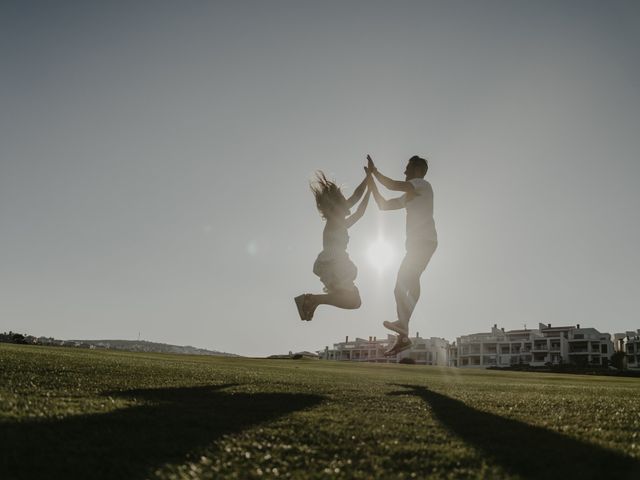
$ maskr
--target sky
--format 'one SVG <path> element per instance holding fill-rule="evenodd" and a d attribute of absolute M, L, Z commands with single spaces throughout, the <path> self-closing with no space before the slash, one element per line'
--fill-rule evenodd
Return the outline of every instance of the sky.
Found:
<path fill-rule="evenodd" d="M 308 185 L 320 168 L 350 194 L 364 176 L 365 156 L 370 153 L 382 173 L 401 180 L 407 159 L 416 154 L 429 158 L 439 247 L 422 277 L 422 295 L 410 324 L 411 333 L 454 340 L 459 335 L 488 331 L 495 324 L 508 330 L 545 324 L 591 326 L 608 333 L 640 329 L 640 54 L 640 3 L 632 1 L 340 1 L 34 2 L 22 0 L 0 4 L 0 329 L 65 339 L 142 339 L 257 356 L 323 348 L 352 337 L 386 336 L 382 321 L 395 319 L 393 285 L 404 247 L 404 212 L 380 212 L 372 201 L 363 219 L 350 229 L 349 254 L 357 266 L 362 308 L 352 311 L 320 306 L 312 322 L 299 321 L 292 297 L 304 292 L 322 292 L 311 265 L 322 248 L 322 223 Z M 395 250 L 392 263 L 381 269 L 366 252 L 380 236 Z"/>

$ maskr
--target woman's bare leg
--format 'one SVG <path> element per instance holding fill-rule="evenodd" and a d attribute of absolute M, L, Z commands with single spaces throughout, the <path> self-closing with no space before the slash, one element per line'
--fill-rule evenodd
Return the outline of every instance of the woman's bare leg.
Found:
<path fill-rule="evenodd" d="M 353 290 L 346 290 L 328 293 L 329 294 L 311 294 L 309 297 L 309 310 L 312 316 L 313 312 L 318 305 L 324 304 L 333 306 L 344 309 L 358 309 L 361 305 L 361 300 L 358 289 Z"/>

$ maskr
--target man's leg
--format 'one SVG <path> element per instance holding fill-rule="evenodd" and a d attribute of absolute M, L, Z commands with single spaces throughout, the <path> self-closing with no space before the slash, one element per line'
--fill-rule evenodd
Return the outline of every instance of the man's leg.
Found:
<path fill-rule="evenodd" d="M 393 322 L 388 321 L 384 321 L 382 325 L 396 333 L 401 337 L 405 337 L 409 334 L 408 326 L 409 320 L 417 302 L 420 292 L 420 286 L 419 279 L 421 271 L 416 268 L 416 264 L 408 253 L 407 253 L 401 264 L 397 277 L 394 293 L 396 304 L 398 320 Z"/>
<path fill-rule="evenodd" d="M 410 255 L 407 253 L 401 264 L 397 277 L 394 293 L 397 310 L 397 318 L 401 325 L 407 327 L 412 314 L 420 295 L 420 275 L 422 272 L 418 269 Z"/>
<path fill-rule="evenodd" d="M 435 251 L 436 245 L 430 245 L 422 251 L 414 252 L 407 252 L 400 266 L 394 291 L 396 302 L 398 319 L 399 323 L 408 329 L 408 324 L 417 303 L 420 297 L 421 290 L 420 285 L 420 278 L 432 256 Z"/>

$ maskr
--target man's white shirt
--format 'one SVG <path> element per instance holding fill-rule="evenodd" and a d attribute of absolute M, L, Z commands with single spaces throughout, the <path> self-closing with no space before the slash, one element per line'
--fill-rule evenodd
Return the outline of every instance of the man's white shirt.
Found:
<path fill-rule="evenodd" d="M 407 249 L 431 242 L 437 242 L 437 236 L 433 214 L 433 191 L 430 183 L 422 178 L 415 178 L 408 181 L 413 185 L 415 193 L 411 193 L 405 194 L 402 198 L 402 202 L 407 211 L 406 224 L 406 241 Z"/>

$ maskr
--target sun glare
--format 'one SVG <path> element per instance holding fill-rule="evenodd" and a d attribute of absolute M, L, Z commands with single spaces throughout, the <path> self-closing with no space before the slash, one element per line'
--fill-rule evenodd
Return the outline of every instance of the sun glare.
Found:
<path fill-rule="evenodd" d="M 392 262 L 394 258 L 394 250 L 387 242 L 380 238 L 376 242 L 371 245 L 368 250 L 368 258 L 372 265 L 376 267 L 380 271 L 381 271 L 388 267 Z"/>

